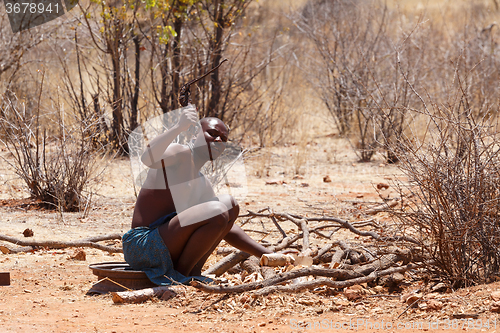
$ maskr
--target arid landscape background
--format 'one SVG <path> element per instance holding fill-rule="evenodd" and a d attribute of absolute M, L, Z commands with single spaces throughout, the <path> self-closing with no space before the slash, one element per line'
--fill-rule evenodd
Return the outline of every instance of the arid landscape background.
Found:
<path fill-rule="evenodd" d="M 167 301 L 154 298 L 140 304 L 114 305 L 110 295 L 85 296 L 97 279 L 88 266 L 96 262 L 123 261 L 123 255 L 89 248 L 25 248 L 19 253 L 15 244 L 0 241 L 0 272 L 10 272 L 11 286 L 0 286 L 0 332 L 208 332 L 335 331 L 334 323 L 361 323 L 348 329 L 371 332 L 383 321 L 389 331 L 449 331 L 495 331 L 500 312 L 498 235 L 500 182 L 498 128 L 500 50 L 497 20 L 500 14 L 497 1 L 303 1 L 147 1 L 148 10 L 131 1 L 95 1 L 82 4 L 54 22 L 13 35 L 2 5 L 0 32 L 0 235 L 31 241 L 71 241 L 128 231 L 137 193 L 129 157 L 128 133 L 148 119 L 178 107 L 177 94 L 181 84 L 205 72 L 223 58 L 230 59 L 217 74 L 192 86 L 193 101 L 202 115 L 220 116 L 232 128 L 230 141 L 244 150 L 248 195 L 240 199 L 241 215 L 270 208 L 277 213 L 294 214 L 309 218 L 332 217 L 353 223 L 366 222 L 359 230 L 389 237 L 409 237 L 416 242 L 376 240 L 341 228 L 310 234 L 310 247 L 318 250 L 331 243 L 330 256 L 345 243 L 355 246 L 354 252 L 403 251 L 419 268 L 407 270 L 397 284 L 364 283 L 345 288 L 320 287 L 296 292 L 255 296 L 250 292 L 231 294 L 208 294 L 190 287 Z M 256 241 L 278 243 L 282 237 L 270 219 L 242 217 L 237 221 Z M 263 279 L 259 274 L 248 275 L 239 266 L 218 278 L 221 284 L 237 285 Z M 279 221 L 286 235 L 298 235 L 301 228 L 289 221 Z M 228 244 L 222 242 L 219 251 L 209 258 L 207 268 L 222 259 Z M 346 257 L 338 268 L 362 265 Z M 101 243 L 120 248 L 119 239 Z M 313 278 L 289 280 L 291 286 Z M 308 222 L 310 230 L 322 222 Z M 300 240 L 293 247 L 302 251 Z M 22 234 L 31 228 L 31 238 Z"/>

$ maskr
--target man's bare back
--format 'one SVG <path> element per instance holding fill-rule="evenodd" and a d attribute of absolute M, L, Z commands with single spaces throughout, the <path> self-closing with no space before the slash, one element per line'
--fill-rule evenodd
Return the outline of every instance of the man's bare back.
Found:
<path fill-rule="evenodd" d="M 150 169 L 148 173 L 142 189 L 139 193 L 132 221 L 132 228 L 149 225 L 161 217 L 174 212 L 181 212 L 188 208 L 209 200 L 215 196 L 210 183 L 203 174 L 196 170 L 191 149 L 187 146 L 182 146 L 182 150 L 178 153 L 179 163 L 171 166 L 159 169 Z M 172 191 L 175 191 L 175 197 L 172 196 Z"/>

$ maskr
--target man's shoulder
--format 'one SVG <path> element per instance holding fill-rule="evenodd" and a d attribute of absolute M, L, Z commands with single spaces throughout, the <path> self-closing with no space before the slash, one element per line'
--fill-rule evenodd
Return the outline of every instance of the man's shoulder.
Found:
<path fill-rule="evenodd" d="M 167 150 L 171 151 L 174 153 L 178 153 L 180 154 L 185 153 L 189 153 L 191 152 L 190 148 L 186 145 L 181 144 L 177 143 L 172 143 L 168 146 Z"/>
<path fill-rule="evenodd" d="M 168 155 L 175 156 L 176 160 L 181 161 L 182 161 L 186 158 L 191 158 L 191 152 L 190 148 L 186 145 L 184 145 L 176 143 L 171 143 L 173 144 L 170 144 L 166 151 Z"/>

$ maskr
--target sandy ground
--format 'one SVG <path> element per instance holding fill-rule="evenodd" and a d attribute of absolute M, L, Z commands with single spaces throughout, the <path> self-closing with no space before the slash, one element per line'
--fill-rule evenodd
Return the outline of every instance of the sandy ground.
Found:
<path fill-rule="evenodd" d="M 0 254 L 0 271 L 11 273 L 11 286 L 0 286 L 0 332 L 241 332 L 378 331 L 382 330 L 391 332 L 404 331 L 448 332 L 455 331 L 500 331 L 500 316 L 491 311 L 492 295 L 499 287 L 498 283 L 432 296 L 443 305 L 439 311 L 423 306 L 407 310 L 400 297 L 405 291 L 393 294 L 386 290 L 360 286 L 363 296 L 355 300 L 349 300 L 343 291 L 326 288 L 295 294 L 275 294 L 254 299 L 245 293 L 229 296 L 204 294 L 189 286 L 183 294 L 167 301 L 154 299 L 141 304 L 115 305 L 109 295 L 89 296 L 84 295 L 97 280 L 88 266 L 93 263 L 112 261 L 123 261 L 123 256 L 85 248 L 86 261 L 71 259 L 77 249 L 43 250 L 14 254 Z M 395 166 L 385 165 L 380 155 L 372 163 L 355 163 L 346 143 L 340 139 L 318 138 L 302 149 L 294 146 L 261 150 L 246 162 L 248 181 L 248 196 L 240 202 L 242 213 L 270 207 L 279 212 L 291 212 L 307 216 L 330 215 L 353 221 L 367 219 L 362 210 L 385 197 L 393 197 L 397 194 L 392 188 L 378 193 L 375 185 L 381 182 L 390 183 L 401 176 Z M 91 236 L 126 232 L 129 227 L 135 199 L 129 162 L 125 159 L 117 159 L 109 165 L 88 214 L 50 212 L 23 205 L 21 201 L 2 201 L 0 234 L 24 239 L 22 233 L 27 227 L 33 230 L 35 240 L 76 240 Z M 4 166 L 0 170 L 0 199 L 21 198 L 27 194 Z M 243 226 L 256 239 L 263 239 L 262 228 L 273 229 L 272 224 L 256 221 Z M 407 275 L 403 289 L 417 289 L 421 283 L 417 277 Z M 379 223 L 390 223 L 388 216 L 382 213 L 374 217 Z M 341 239 L 354 236 L 345 231 L 339 231 L 333 238 Z M 477 314 L 475 318 L 453 319 L 455 314 Z M 311 244 L 320 246 L 325 240 L 312 236 Z M 283 225 L 286 232 L 294 232 L 294 225 Z M 222 258 L 213 254 L 207 266 Z M 322 180 L 328 174 L 333 182 L 326 183 Z M 301 152 L 307 159 L 301 162 L 297 157 Z M 298 165 L 301 176 L 297 177 L 294 171 Z M 112 245 L 117 243 L 110 241 L 103 244 Z M 265 185 L 274 181 L 276 185 Z"/>

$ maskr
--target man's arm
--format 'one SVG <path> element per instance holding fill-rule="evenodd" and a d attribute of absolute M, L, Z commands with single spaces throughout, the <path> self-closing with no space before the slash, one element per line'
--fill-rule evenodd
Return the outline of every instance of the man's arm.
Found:
<path fill-rule="evenodd" d="M 183 110 L 178 123 L 163 133 L 159 135 L 150 142 L 141 157 L 141 161 L 150 168 L 158 169 L 162 167 L 162 159 L 164 166 L 169 166 L 176 162 L 176 155 L 182 152 L 182 148 L 180 145 L 176 145 L 167 150 L 172 142 L 179 134 L 188 129 L 191 125 L 195 124 L 198 120 L 196 109 L 193 105 Z"/>

